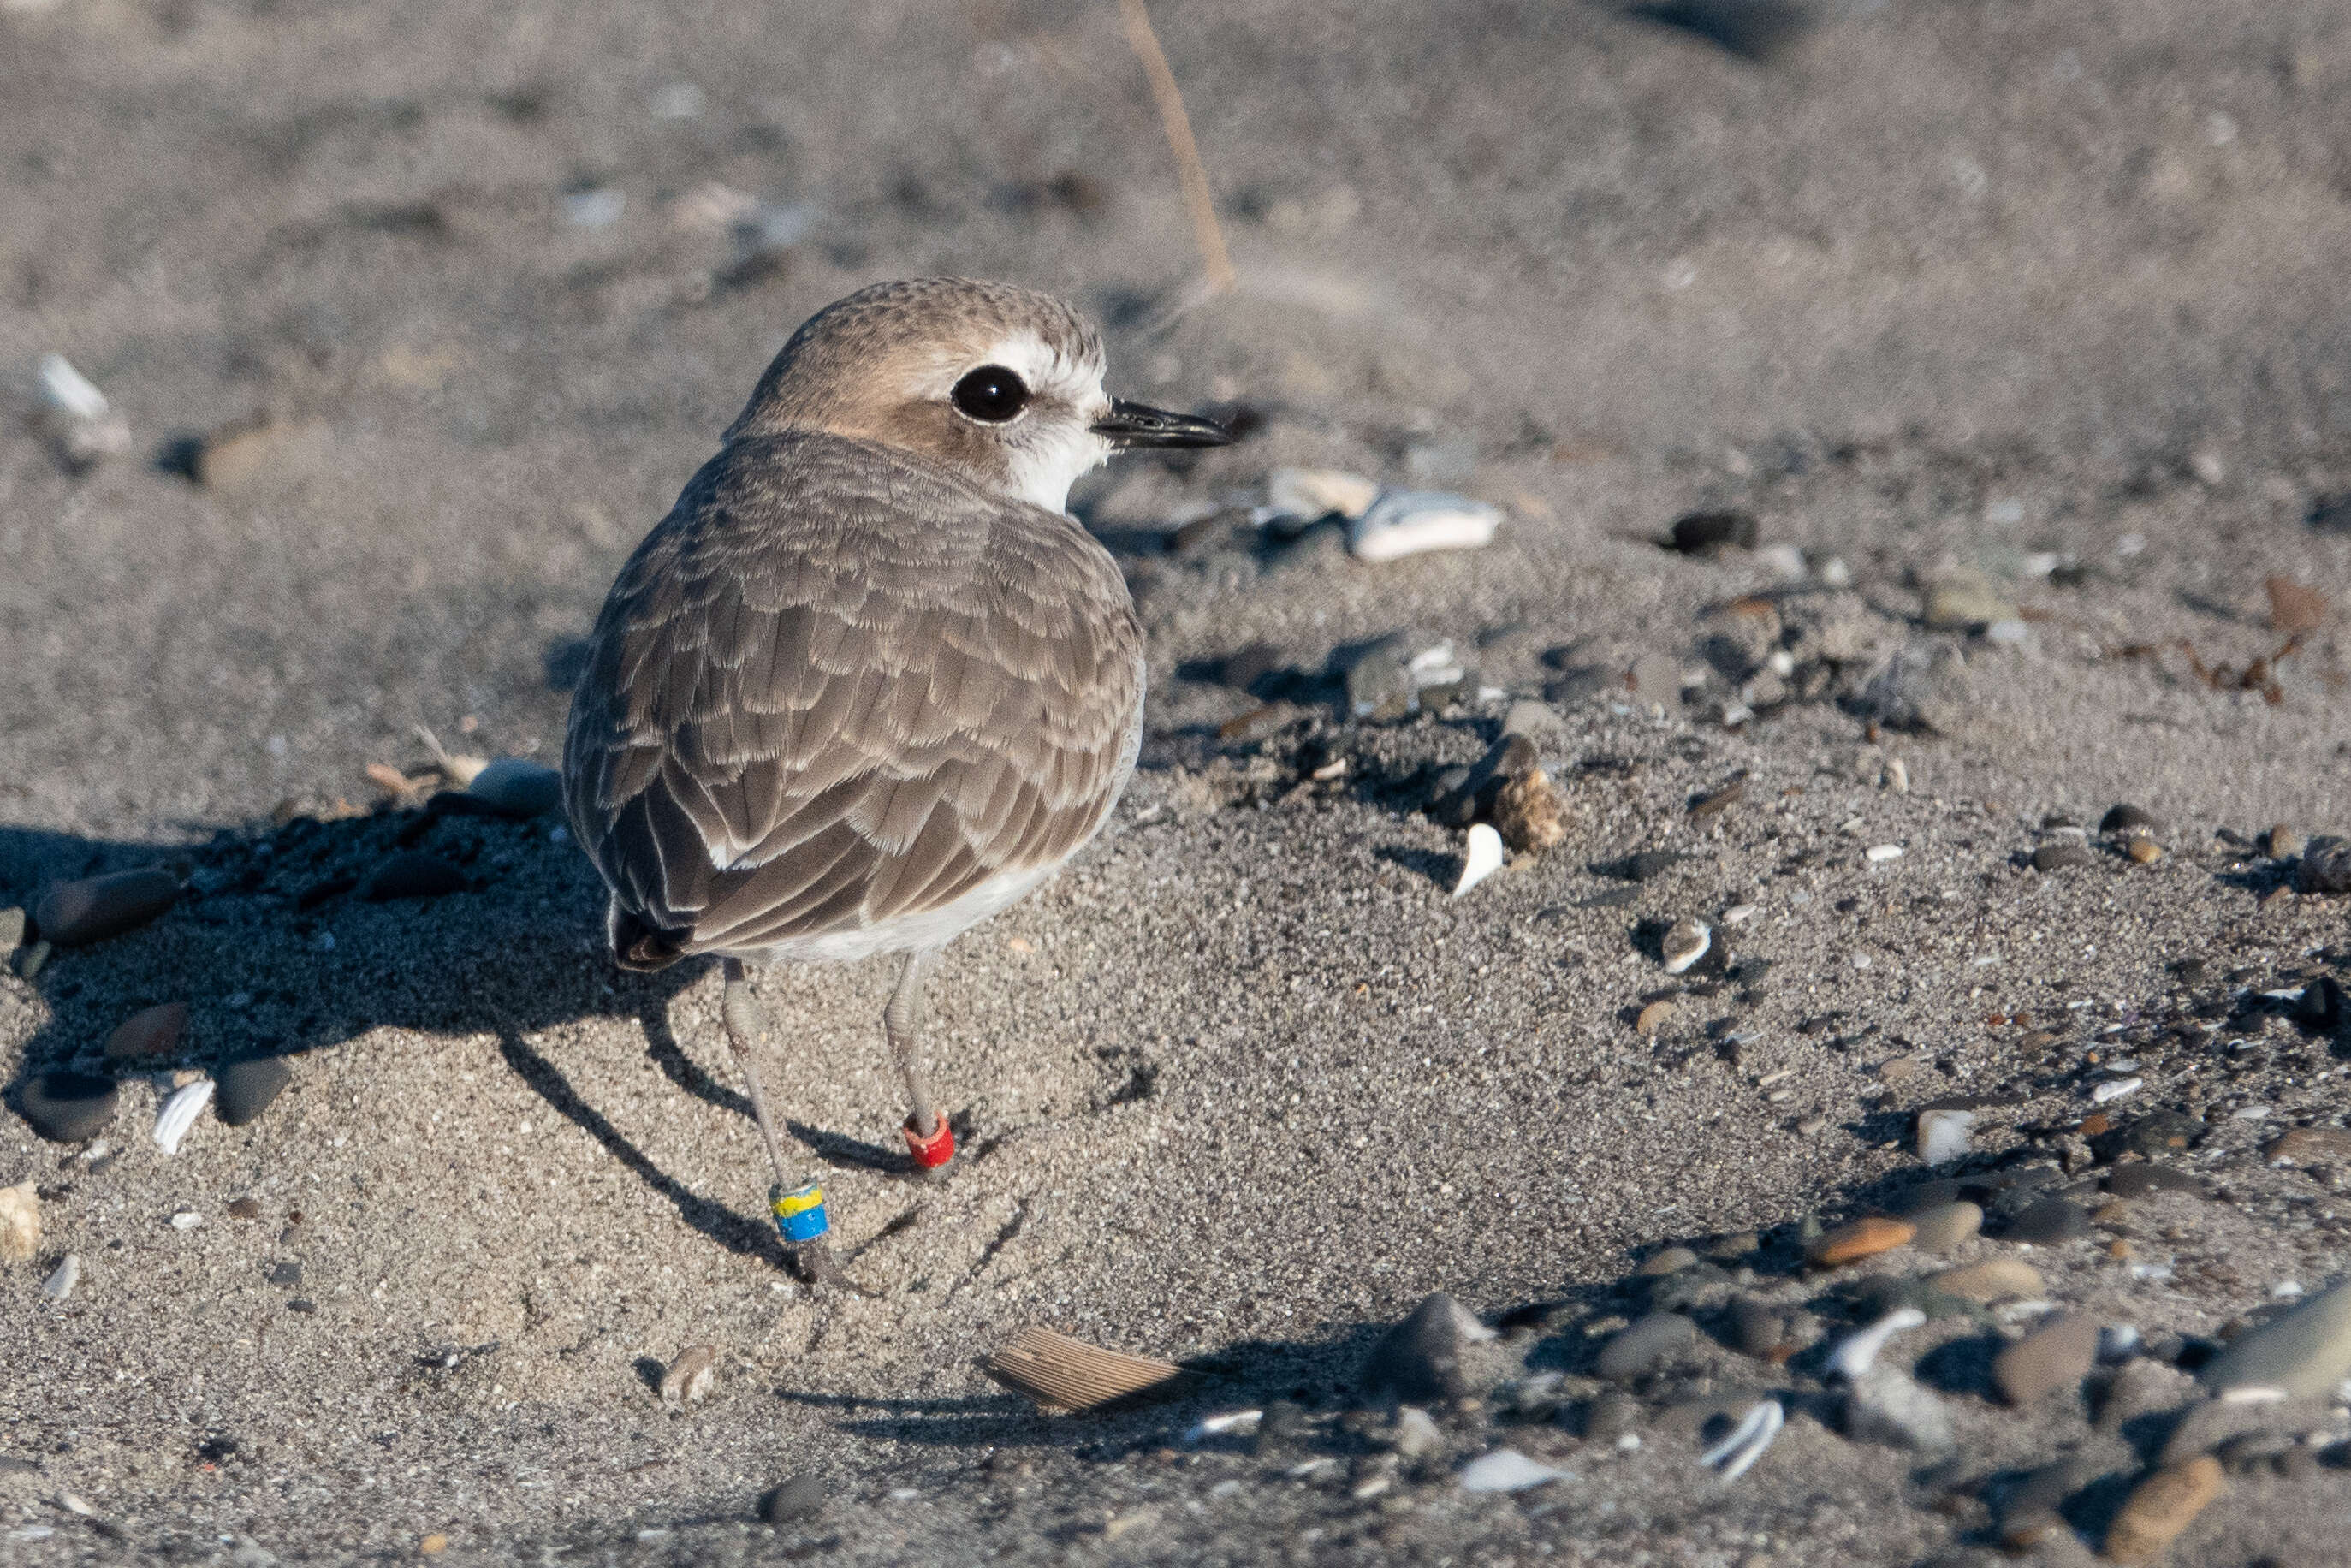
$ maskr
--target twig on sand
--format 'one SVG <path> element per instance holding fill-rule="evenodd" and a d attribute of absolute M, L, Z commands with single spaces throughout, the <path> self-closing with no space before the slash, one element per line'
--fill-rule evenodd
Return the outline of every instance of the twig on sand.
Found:
<path fill-rule="evenodd" d="M 1176 164 L 1204 267 L 1204 277 L 1192 304 L 1228 292 L 1237 281 L 1214 207 L 1211 190 L 1176 83 L 1149 19 L 1143 0 L 1120 0 L 1128 40 L 1148 78 Z"/>

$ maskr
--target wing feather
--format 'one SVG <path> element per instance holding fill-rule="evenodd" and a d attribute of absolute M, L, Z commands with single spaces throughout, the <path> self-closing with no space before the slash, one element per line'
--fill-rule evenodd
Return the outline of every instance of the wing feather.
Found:
<path fill-rule="evenodd" d="M 987 496 L 921 460 L 826 435 L 789 434 L 737 441 L 700 472 L 621 574 L 599 620 L 566 736 L 566 801 L 574 829 L 625 912 L 678 952 L 741 951 L 938 910 L 995 878 L 1057 863 L 1099 829 L 1133 765 L 1141 694 L 1140 632 L 1116 565 L 1067 517 Z"/>

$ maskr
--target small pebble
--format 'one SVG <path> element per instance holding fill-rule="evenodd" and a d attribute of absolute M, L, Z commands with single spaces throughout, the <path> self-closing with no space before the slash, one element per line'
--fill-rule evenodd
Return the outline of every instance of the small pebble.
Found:
<path fill-rule="evenodd" d="M 1761 1359 L 1772 1359 L 1787 1342 L 1787 1315 L 1782 1310 L 1755 1297 L 1740 1296 L 1734 1301 L 1732 1310 L 1734 1345 L 1743 1354 Z"/>
<path fill-rule="evenodd" d="M 94 1136 L 112 1120 L 119 1104 L 119 1091 L 112 1080 L 64 1070 L 54 1070 L 38 1076 L 22 1091 L 22 1114 L 41 1137 L 56 1143 L 79 1143 Z"/>
<path fill-rule="evenodd" d="M 1650 1002 L 1643 1007 L 1636 1018 L 1635 1026 L 1637 1033 L 1644 1036 L 1653 1034 L 1673 1017 L 1677 1009 L 1675 1003 L 1667 999 L 1661 998 Z"/>
<path fill-rule="evenodd" d="M 373 903 L 413 898 L 432 898 L 463 891 L 468 886 L 463 872 L 433 855 L 413 852 L 397 853 L 382 863 L 360 888 L 360 896 Z"/>
<path fill-rule="evenodd" d="M 1594 1364 L 1595 1375 L 1614 1381 L 1627 1381 L 1650 1370 L 1692 1345 L 1697 1338 L 1696 1325 L 1690 1318 L 1678 1312 L 1658 1312 L 1647 1313 L 1612 1337 L 1603 1348 Z"/>
<path fill-rule="evenodd" d="M 169 909 L 177 897 L 178 883 L 166 870 L 150 867 L 57 884 L 47 889 L 36 905 L 35 917 L 42 939 L 58 947 L 73 947 L 102 940 L 148 924 Z"/>
<path fill-rule="evenodd" d="M 2008 1221 L 2001 1233 L 2001 1239 L 2035 1245 L 2050 1246 L 2087 1237 L 2091 1228 L 2088 1213 L 2082 1207 L 2064 1198 L 2052 1197 L 2030 1203 Z"/>
<path fill-rule="evenodd" d="M 1865 852 L 1865 859 L 1872 863 L 1880 863 L 1902 857 L 1904 852 L 1903 846 L 1892 843 L 1883 843 L 1870 847 Z"/>
<path fill-rule="evenodd" d="M 110 1061 L 130 1061 L 169 1055 L 178 1049 L 189 1018 L 189 1009 L 184 1002 L 172 1002 L 142 1009 L 118 1025 L 106 1041 L 103 1053 Z"/>
<path fill-rule="evenodd" d="M 709 1395 L 715 1383 L 717 1352 L 710 1345 L 694 1345 L 684 1349 L 667 1365 L 660 1385 L 659 1395 L 663 1405 L 674 1406 L 700 1403 Z"/>
<path fill-rule="evenodd" d="M 2031 859 L 2034 870 L 2046 873 L 2065 870 L 2086 869 L 2096 865 L 2097 856 L 2083 843 L 2070 841 L 2043 844 L 2035 849 Z"/>
<path fill-rule="evenodd" d="M 2134 1490 L 2108 1527 L 2103 1555 L 2118 1563 L 2148 1563 L 2162 1556 L 2172 1542 L 2225 1488 L 2222 1466 L 2210 1455 L 2153 1472 Z"/>
<path fill-rule="evenodd" d="M 821 1510 L 826 1500 L 826 1489 L 820 1478 L 812 1474 L 801 1473 L 789 1478 L 761 1497 L 758 1511 L 760 1521 L 771 1526 L 778 1526 L 814 1515 Z"/>
<path fill-rule="evenodd" d="M 1697 1267 L 1700 1260 L 1697 1253 L 1687 1247 L 1677 1246 L 1664 1249 L 1643 1262 L 1635 1271 L 1636 1277 L 1651 1278 L 1667 1276 Z"/>
<path fill-rule="evenodd" d="M 1546 771 L 1537 767 L 1505 781 L 1495 798 L 1494 824 L 1504 842 L 1514 852 L 1537 855 L 1556 846 L 1566 837 L 1568 812 L 1566 798 Z"/>
<path fill-rule="evenodd" d="M 0 1261 L 17 1262 L 29 1260 L 38 1249 L 43 1229 L 36 1183 L 27 1182 L 0 1189 Z"/>
<path fill-rule="evenodd" d="M 272 1055 L 241 1059 L 220 1069 L 214 1114 L 225 1126 L 243 1126 L 257 1119 L 290 1082 L 292 1074 L 290 1064 L 284 1057 Z"/>
<path fill-rule="evenodd" d="M 27 923 L 27 912 L 20 906 L 0 907 L 0 954 L 11 953 L 21 945 Z"/>
<path fill-rule="evenodd" d="M 1955 1200 L 1926 1207 L 1909 1217 L 1916 1229 L 1912 1243 L 1919 1251 L 1938 1254 L 1949 1252 L 1980 1233 L 1983 1219 L 1983 1210 L 1971 1201 Z"/>
<path fill-rule="evenodd" d="M 2305 849 L 2299 861 L 2295 885 L 2302 893 L 2326 894 L 2351 891 L 2351 841 Z"/>
<path fill-rule="evenodd" d="M 1711 945 L 1711 929 L 1703 922 L 1691 917 L 1683 917 L 1673 924 L 1662 938 L 1661 952 L 1665 972 L 1669 975 L 1679 975 L 1688 970 L 1707 954 Z"/>
<path fill-rule="evenodd" d="M 2099 1344 L 2099 1326 L 2095 1319 L 2072 1314 L 2003 1348 L 1994 1359 L 1991 1370 L 1993 1384 L 2011 1406 L 2026 1406 L 2058 1390 L 2077 1387 L 2094 1364 Z"/>
<path fill-rule="evenodd" d="M 1386 1439 L 1388 1448 L 1401 1458 L 1410 1462 L 1444 1454 L 1447 1446 L 1443 1434 L 1426 1411 L 1416 1406 L 1405 1405 L 1398 1410 L 1395 1422 Z"/>
<path fill-rule="evenodd" d="M 203 1216 L 199 1211 L 183 1208 L 173 1213 L 169 1218 L 169 1223 L 172 1228 L 184 1231 L 200 1227 L 203 1223 Z"/>
<path fill-rule="evenodd" d="M 465 788 L 467 793 L 488 803 L 503 814 L 521 818 L 536 817 L 556 810 L 561 802 L 562 784 L 560 774 L 554 768 L 519 758 L 500 758 L 488 762 Z"/>
<path fill-rule="evenodd" d="M 1740 511 L 1716 511 L 1687 514 L 1672 523 L 1667 547 L 1684 555 L 1704 555 L 1727 548 L 1752 549 L 1760 538 L 1757 520 L 1751 514 Z"/>
<path fill-rule="evenodd" d="M 2132 861 L 2140 864 L 2151 864 L 2162 859 L 2165 852 L 2153 839 L 2142 836 L 2135 836 L 2128 841 L 2127 854 Z"/>
<path fill-rule="evenodd" d="M 259 1200 L 249 1197 L 241 1197 L 229 1203 L 226 1211 L 230 1217 L 242 1220 L 255 1220 L 260 1218 L 265 1211 Z"/>
<path fill-rule="evenodd" d="M 2209 1187 L 2199 1177 L 2153 1162 L 2138 1162 L 2116 1167 L 2105 1176 L 2105 1190 L 2115 1197 L 2131 1201 L 2162 1192 L 2175 1192 L 2199 1198 L 2209 1195 Z M 2351 1139 L 2346 1139 L 2346 1156 L 2351 1156 Z"/>
<path fill-rule="evenodd" d="M 1805 1250 L 1809 1261 L 1820 1267 L 1836 1267 L 1883 1252 L 1909 1242 L 1917 1232 L 1914 1225 L 1907 1221 L 1881 1217 L 1867 1217 L 1841 1225 L 1820 1235 Z"/>
<path fill-rule="evenodd" d="M 2305 835 L 2289 824 L 2281 823 L 2272 826 L 2262 837 L 2269 858 L 2282 861 L 2296 858 L 2304 852 L 2307 841 Z"/>
<path fill-rule="evenodd" d="M 2006 1300 L 2038 1299 L 2043 1295 L 2046 1287 L 2038 1269 L 2021 1260 L 2008 1258 L 1994 1258 L 1935 1274 L 1928 1281 L 1932 1288 L 1944 1293 L 1985 1304 Z"/>
<path fill-rule="evenodd" d="M 2263 1147 L 2263 1157 L 2273 1165 L 2297 1166 L 2351 1166 L 2351 1129 L 2330 1127 L 2307 1127 L 2292 1130 Z"/>
<path fill-rule="evenodd" d="M 1474 1391 L 1463 1358 L 1468 1347 L 1493 1340 L 1496 1334 L 1447 1294 L 1438 1291 L 1424 1299 L 1407 1318 L 1392 1329 L 1374 1345 L 1359 1375 L 1360 1385 L 1369 1395 L 1389 1396 L 1407 1404 L 1435 1404 L 1461 1398 Z"/>
<path fill-rule="evenodd" d="M 63 1301 L 69 1297 L 78 1282 L 82 1267 L 78 1254 L 68 1252 L 45 1281 L 42 1287 L 44 1294 L 52 1300 Z"/>
<path fill-rule="evenodd" d="M 2351 1280 L 2305 1300 L 2287 1312 L 2241 1334 L 2199 1371 L 2199 1381 L 2215 1393 L 2242 1396 L 2247 1390 L 2276 1389 L 2288 1397 L 2328 1397 L 2351 1373 Z"/>
<path fill-rule="evenodd" d="M 2159 839 L 2168 835 L 2168 826 L 2162 819 L 2146 809 L 2128 803 L 2119 803 L 2110 809 L 2100 821 L 2098 831 L 2103 834 L 2118 837 L 2144 834 Z"/>

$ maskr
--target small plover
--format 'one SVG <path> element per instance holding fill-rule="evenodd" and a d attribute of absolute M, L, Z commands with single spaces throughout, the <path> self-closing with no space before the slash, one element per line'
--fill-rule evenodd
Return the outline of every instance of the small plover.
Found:
<path fill-rule="evenodd" d="M 621 966 L 650 970 L 697 954 L 722 958 L 725 1030 L 774 1169 L 779 1222 L 789 1180 L 750 1049 L 758 1027 L 744 965 L 904 956 L 883 1027 L 911 1101 L 903 1133 L 918 1166 L 944 1165 L 954 1143 L 931 1092 L 919 1041 L 921 988 L 948 941 L 1038 886 L 1099 831 L 1133 771 L 1139 746 L 1144 676 L 1141 628 L 1114 560 L 1064 509 L 1072 481 L 1122 449 L 1224 445 L 1231 436 L 1215 422 L 1109 398 L 1099 332 L 1070 305 L 1025 289 L 956 278 L 870 287 L 817 313 L 790 337 L 706 463 L 625 565 L 604 604 L 573 699 L 563 762 L 569 821 L 611 890 L 607 931 Z"/>

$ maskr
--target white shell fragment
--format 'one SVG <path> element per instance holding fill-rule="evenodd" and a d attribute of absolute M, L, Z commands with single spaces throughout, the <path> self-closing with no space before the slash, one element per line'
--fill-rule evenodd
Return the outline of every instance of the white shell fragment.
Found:
<path fill-rule="evenodd" d="M 1664 936 L 1661 947 L 1665 973 L 1678 976 L 1689 969 L 1707 954 L 1711 945 L 1711 929 L 1702 921 L 1686 917 L 1676 922 Z"/>
<path fill-rule="evenodd" d="M 2127 1096 L 2142 1087 L 2144 1080 L 2137 1076 L 2103 1082 L 2091 1090 L 2091 1099 L 2095 1103 L 2104 1104 Z"/>
<path fill-rule="evenodd" d="M 184 1231 L 200 1227 L 203 1223 L 204 1218 L 201 1212 L 188 1208 L 183 1208 L 174 1212 L 169 1218 L 169 1223 L 172 1228 Z"/>
<path fill-rule="evenodd" d="M 1928 1319 L 1917 1307 L 1901 1307 L 1844 1339 L 1834 1350 L 1826 1362 L 1825 1374 L 1857 1380 L 1867 1372 L 1887 1342 L 1897 1333 L 1924 1325 Z"/>
<path fill-rule="evenodd" d="M 1379 496 L 1379 486 L 1368 477 L 1340 470 L 1286 467 L 1274 470 L 1269 476 L 1267 486 L 1268 507 L 1277 515 L 1311 520 L 1335 513 L 1352 521 L 1368 512 Z"/>
<path fill-rule="evenodd" d="M 1755 1405 L 1724 1439 L 1700 1456 L 1700 1464 L 1718 1472 L 1726 1484 L 1735 1480 L 1757 1461 L 1784 1425 L 1784 1414 L 1777 1400 L 1767 1400 Z"/>
<path fill-rule="evenodd" d="M 1468 830 L 1463 871 L 1451 896 L 1458 898 L 1502 867 L 1505 849 L 1499 832 L 1489 824 L 1477 823 Z"/>
<path fill-rule="evenodd" d="M 1541 1463 L 1512 1448 L 1498 1448 L 1467 1464 L 1459 1473 L 1459 1486 L 1468 1492 L 1510 1492 L 1531 1489 L 1556 1480 L 1575 1479 L 1573 1473 Z"/>
<path fill-rule="evenodd" d="M 1208 1415 L 1186 1430 L 1183 1439 L 1188 1444 L 1196 1444 L 1211 1437 L 1232 1433 L 1245 1433 L 1254 1429 L 1262 1419 L 1262 1409 L 1252 1408 Z"/>
<path fill-rule="evenodd" d="M 98 387 L 59 354 L 48 353 L 39 361 L 36 379 L 41 425 L 61 456 L 71 467 L 81 468 L 127 449 L 132 440 L 128 423 L 110 405 Z"/>
<path fill-rule="evenodd" d="M 215 1083 L 209 1078 L 201 1078 L 175 1091 L 164 1103 L 158 1114 L 153 1134 L 155 1143 L 167 1156 L 175 1155 L 183 1139 L 211 1100 Z"/>
<path fill-rule="evenodd" d="M 1480 548 L 1491 542 L 1502 516 L 1498 507 L 1441 492 L 1388 491 L 1349 527 L 1350 551 L 1359 559 L 1379 563 L 1428 551 Z"/>
<path fill-rule="evenodd" d="M 1904 851 L 1901 845 L 1890 843 L 1871 846 L 1865 852 L 1865 859 L 1871 863 L 1880 863 L 1902 857 Z"/>
<path fill-rule="evenodd" d="M 1977 1118 L 1975 1112 L 1957 1109 L 1922 1110 L 1917 1116 L 1917 1141 L 1918 1158 L 1928 1165 L 1940 1165 L 1959 1158 L 1970 1152 L 1970 1128 Z"/>
<path fill-rule="evenodd" d="M 43 1293 L 51 1300 L 63 1301 L 70 1295 L 78 1281 L 81 1267 L 78 1254 L 67 1253 L 42 1285 Z"/>
<path fill-rule="evenodd" d="M 37 364 L 37 388 L 44 405 L 52 411 L 76 420 L 95 421 L 107 417 L 111 407 L 100 390 L 59 353 L 46 353 Z"/>

